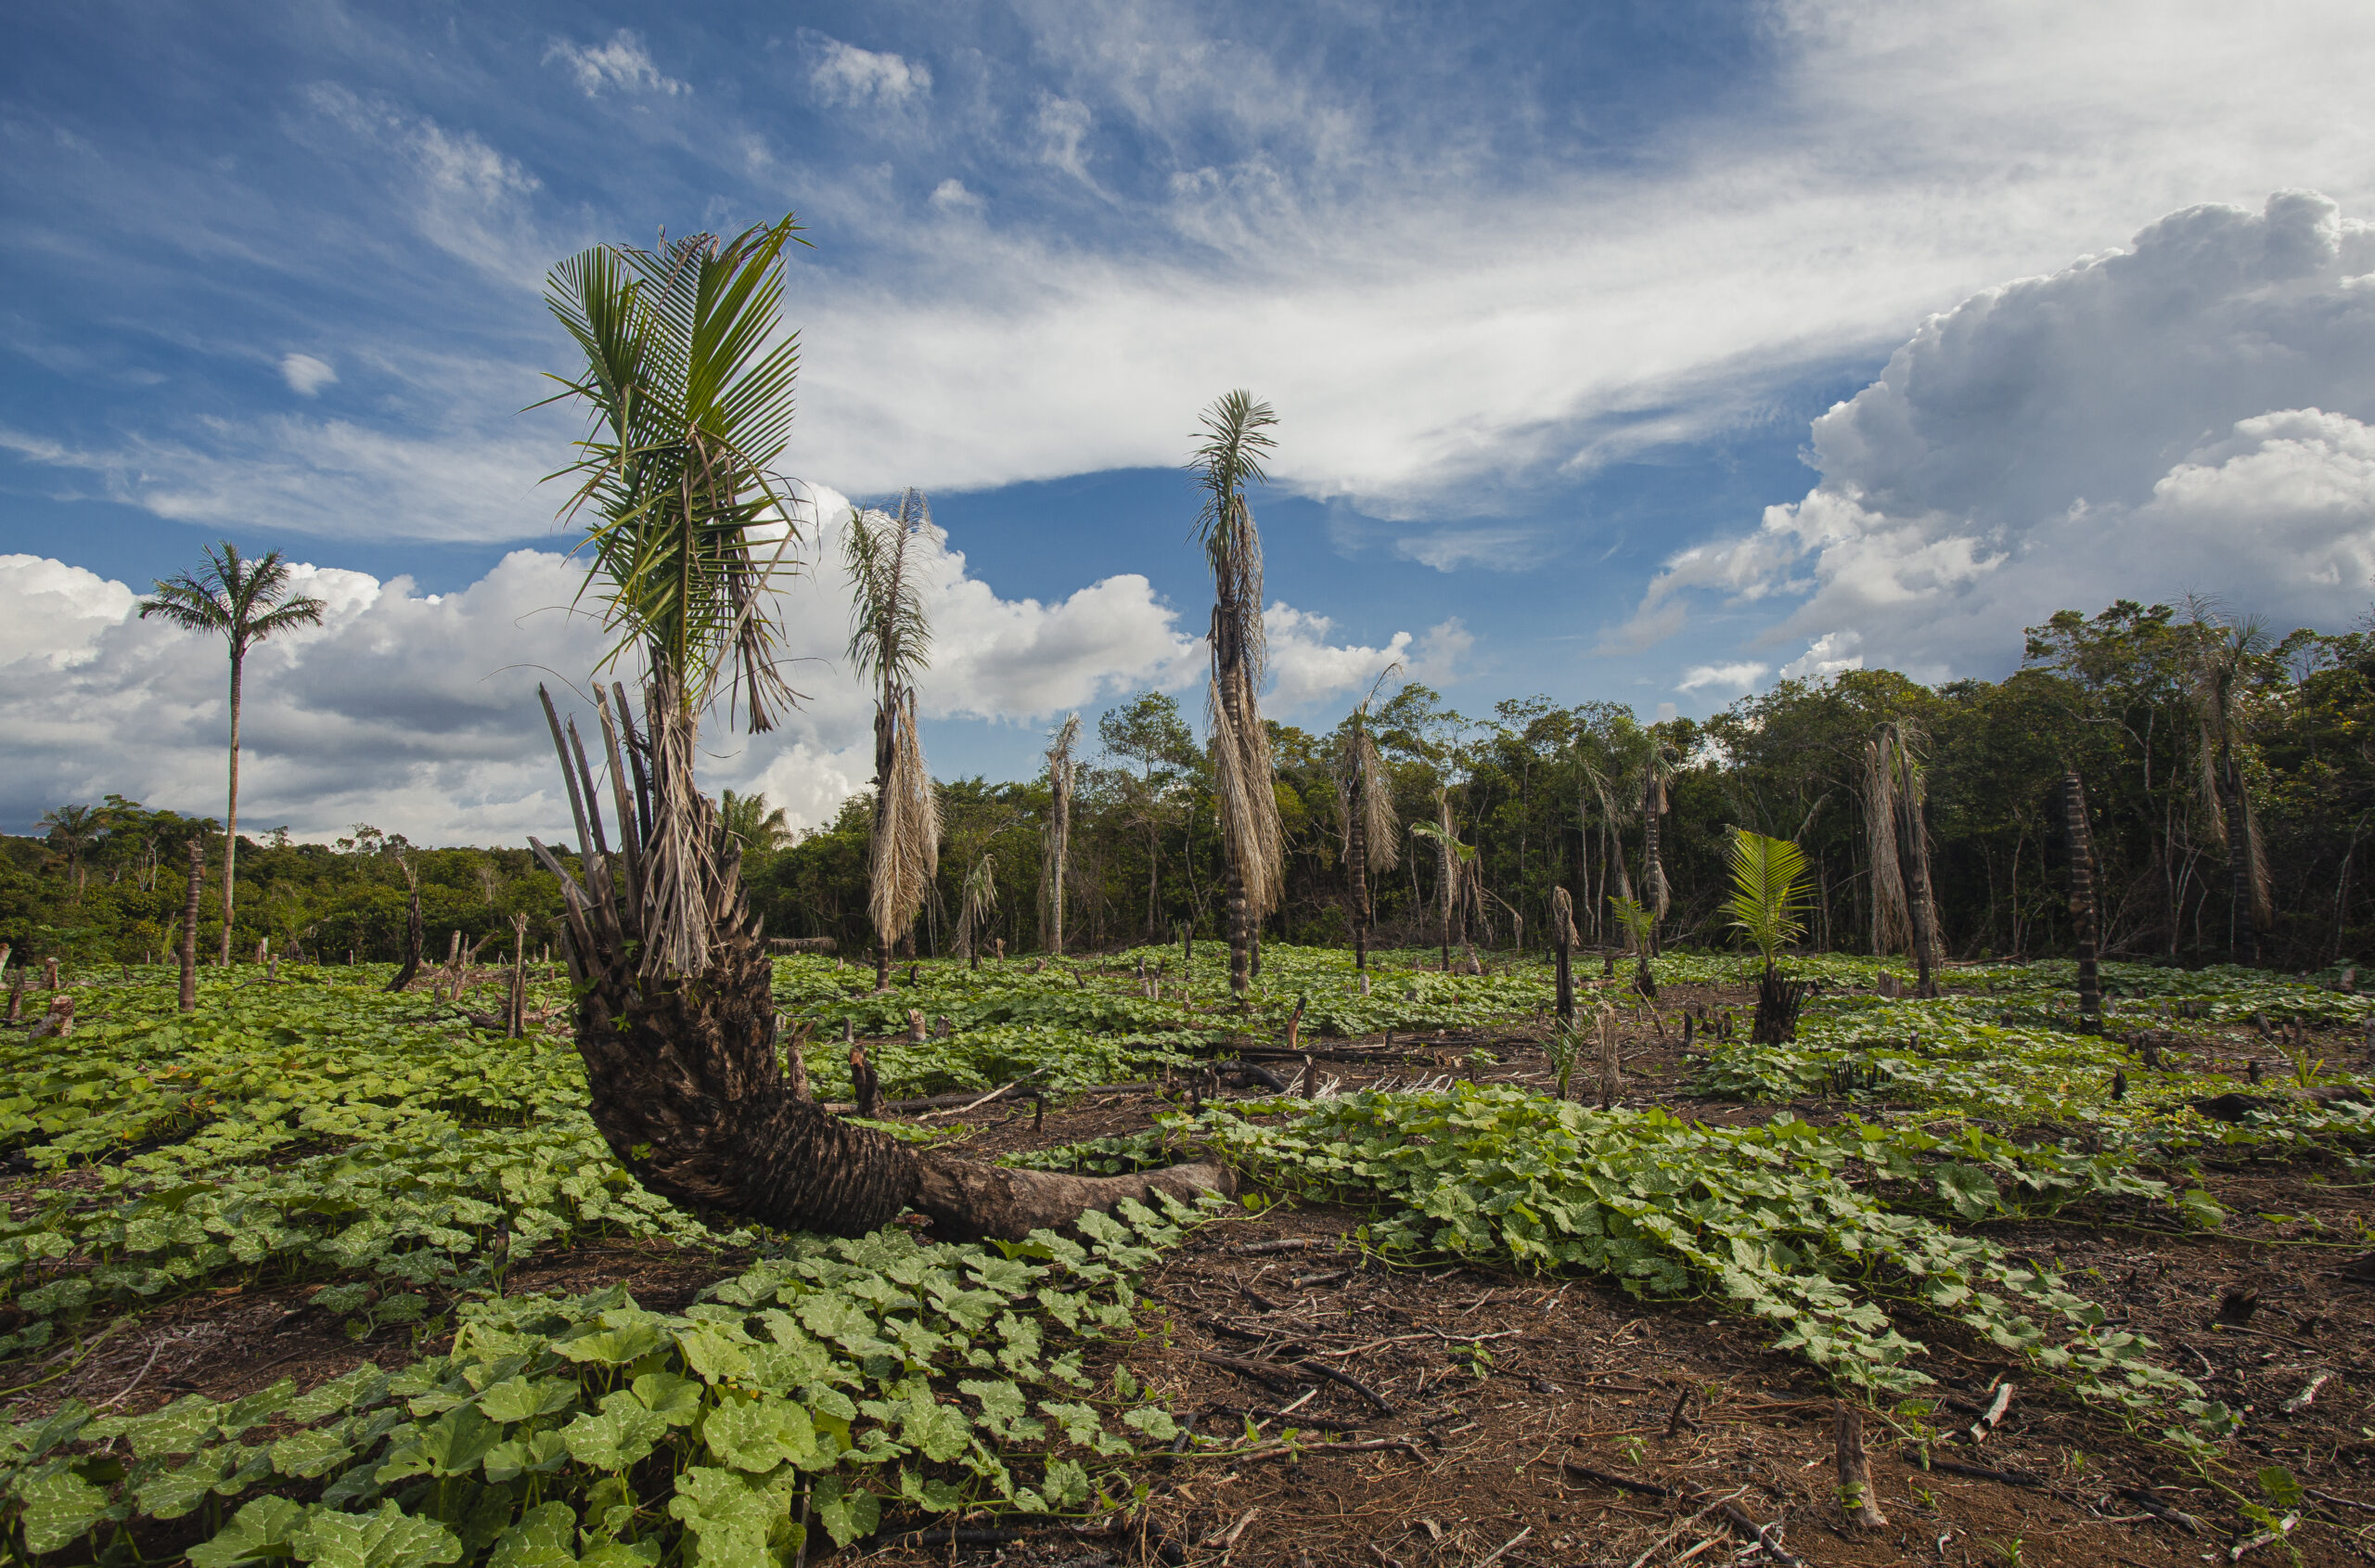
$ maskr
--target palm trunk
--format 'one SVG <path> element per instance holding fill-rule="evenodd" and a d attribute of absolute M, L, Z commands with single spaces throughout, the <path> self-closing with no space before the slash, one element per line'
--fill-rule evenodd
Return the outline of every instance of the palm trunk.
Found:
<path fill-rule="evenodd" d="M 890 791 L 894 761 L 895 736 L 894 696 L 886 675 L 883 692 L 879 700 L 874 722 L 876 744 L 877 770 L 873 780 L 877 792 L 874 809 L 874 835 L 877 842 L 887 829 Z M 889 991 L 892 945 L 886 932 L 877 929 L 875 945 L 876 970 L 875 989 L 878 993 Z"/>
<path fill-rule="evenodd" d="M 2083 786 L 2075 770 L 2066 774 L 2063 785 L 2064 825 L 2070 862 L 2069 893 L 2077 969 L 2077 993 L 2081 1032 L 2099 1033 L 2101 1004 L 2098 966 L 2098 925 L 2090 834 Z"/>
<path fill-rule="evenodd" d="M 179 947 L 180 971 L 178 1008 L 182 1013 L 195 1011 L 197 993 L 197 933 L 201 898 L 204 866 L 202 835 L 193 834 L 188 843 L 187 883 Z"/>
<path fill-rule="evenodd" d="M 410 888 L 407 900 L 405 946 L 403 959 L 397 972 L 385 989 L 392 993 L 401 992 L 417 974 L 424 956 L 425 922 L 417 884 Z M 591 853 L 581 845 L 582 855 Z"/>
<path fill-rule="evenodd" d="M 1930 859 L 1922 792 L 1912 788 L 1899 791 L 1905 864 L 1909 871 L 1907 893 L 1915 958 L 1918 972 L 1917 996 L 1929 999 L 1938 995 L 1933 972 L 1940 948 L 1930 868 Z"/>
<path fill-rule="evenodd" d="M 2221 805 L 2227 829 L 2227 855 L 2231 887 L 2230 948 L 2234 963 L 2255 968 L 2260 961 L 2253 859 L 2250 838 L 2251 825 L 2240 774 L 2230 754 L 2222 759 L 2219 773 Z"/>
<path fill-rule="evenodd" d="M 1644 789 L 1643 817 L 1644 827 L 1643 889 L 1644 902 L 1650 915 L 1645 957 L 1653 958 L 1659 956 L 1659 932 L 1661 893 L 1665 885 L 1660 849 L 1659 809 L 1659 792 L 1654 759 Z"/>
<path fill-rule="evenodd" d="M 1346 846 L 1346 867 L 1352 908 L 1356 970 L 1366 970 L 1371 914 L 1367 872 L 1366 804 L 1359 792 L 1367 787 L 1366 780 L 1356 780 L 1355 788 L 1346 792 L 1349 808 Z"/>
<path fill-rule="evenodd" d="M 1033 1228 L 1066 1226 L 1085 1212 L 1165 1192 L 1183 1198 L 1235 1186 L 1226 1167 L 1213 1162 L 1126 1176 L 1091 1178 L 1005 1169 L 924 1152 L 844 1121 L 799 1095 L 777 1063 L 772 967 L 740 884 L 737 846 L 710 822 L 696 829 L 707 883 L 708 955 L 699 974 L 646 972 L 644 910 L 614 897 L 608 855 L 587 855 L 582 885 L 535 840 L 530 845 L 563 885 L 576 1038 L 588 1077 L 589 1112 L 617 1157 L 646 1188 L 673 1201 L 785 1229 L 856 1236 L 879 1228 L 910 1206 L 930 1217 L 944 1239 L 1023 1239 Z M 597 842 L 601 817 L 592 772 L 546 701 L 582 842 Z M 688 788 L 670 793 L 662 784 L 657 804 L 699 813 L 706 804 Z M 617 857 L 631 887 L 644 873 L 642 851 L 631 838 Z M 615 776 L 620 749 L 606 711 L 605 739 Z"/>
<path fill-rule="evenodd" d="M 224 859 L 223 921 L 218 965 L 227 969 L 231 965 L 235 900 L 236 858 L 242 694 L 243 651 L 235 645 L 231 655 L 229 697 L 230 719 L 227 817 Z"/>

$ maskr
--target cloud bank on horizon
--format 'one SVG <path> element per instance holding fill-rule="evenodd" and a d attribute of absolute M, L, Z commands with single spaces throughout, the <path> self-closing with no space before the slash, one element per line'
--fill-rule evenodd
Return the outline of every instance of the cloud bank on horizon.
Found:
<path fill-rule="evenodd" d="M 249 659 L 243 713 L 243 819 L 320 839 L 363 821 L 426 842 L 518 842 L 525 832 L 566 838 L 569 819 L 533 693 L 544 683 L 566 707 L 609 650 L 592 606 L 575 607 L 584 568 L 553 552 L 520 549 L 458 594 L 423 594 L 409 581 L 304 565 L 292 572 L 292 590 L 326 600 L 324 625 L 261 645 Z M 0 730 L 10 737 L 11 768 L 0 787 L 0 822 L 27 823 L 50 804 L 113 792 L 219 816 L 228 694 L 222 644 L 137 618 L 138 594 L 125 585 L 43 557 L 0 555 Z M 1140 575 L 1108 577 L 1054 603 L 999 598 L 939 532 L 917 562 L 935 651 L 920 689 L 926 718 L 1035 726 L 1151 688 L 1175 693 L 1192 714 L 1205 677 L 1206 649 Z M 866 783 L 872 764 L 868 698 L 842 667 L 848 593 L 840 564 L 848 501 L 820 488 L 802 555 L 812 564 L 776 595 L 790 676 L 804 700 L 767 737 L 738 736 L 720 716 L 707 733 L 708 787 L 763 790 L 801 826 L 820 825 Z M 1331 640 L 1329 621 L 1274 601 L 1268 610 L 1274 706 L 1288 715 L 1366 684 L 1396 660 L 1418 678 L 1451 676 L 1470 638 L 1457 619 L 1371 648 Z"/>

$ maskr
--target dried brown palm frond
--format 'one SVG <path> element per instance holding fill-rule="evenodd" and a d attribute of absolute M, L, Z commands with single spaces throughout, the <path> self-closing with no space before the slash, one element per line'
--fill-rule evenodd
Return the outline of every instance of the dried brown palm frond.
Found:
<path fill-rule="evenodd" d="M 1059 955 L 1064 951 L 1065 884 L 1069 867 L 1072 804 L 1079 765 L 1073 754 L 1080 728 L 1079 714 L 1071 714 L 1059 728 L 1046 753 L 1050 792 L 1050 813 L 1044 838 L 1039 893 L 1045 945 L 1048 952 Z"/>
<path fill-rule="evenodd" d="M 1653 742 L 1643 765 L 1643 901 L 1655 919 L 1662 920 L 1671 910 L 1671 890 L 1662 862 L 1660 818 L 1666 813 L 1673 771 L 1673 749 L 1662 742 Z"/>
<path fill-rule="evenodd" d="M 2222 616 L 2214 601 L 2197 596 L 2189 602 L 2194 642 L 2191 699 L 2198 725 L 2194 764 L 2197 790 L 2230 868 L 2235 958 L 2246 964 L 2258 962 L 2258 936 L 2273 920 L 2270 872 L 2243 768 L 2249 749 L 2247 705 L 2254 663 L 2266 655 L 2271 642 L 2263 622 Z"/>
<path fill-rule="evenodd" d="M 979 856 L 963 879 L 959 917 L 956 937 L 956 955 L 969 959 L 976 957 L 985 929 L 997 909 L 995 859 L 986 851 Z"/>
<path fill-rule="evenodd" d="M 1366 871 L 1380 873 L 1391 871 L 1398 865 L 1398 820 L 1392 802 L 1391 778 L 1374 738 L 1364 728 L 1349 732 L 1339 749 L 1333 776 L 1340 810 L 1340 838 L 1349 855 L 1354 826 L 1358 827 L 1366 847 Z"/>
<path fill-rule="evenodd" d="M 1216 798 L 1229 865 L 1241 881 L 1248 920 L 1257 922 L 1276 908 L 1282 892 L 1283 832 L 1272 783 L 1274 773 L 1268 736 L 1260 720 L 1253 695 L 1239 666 L 1209 685 L 1207 713 Z"/>
<path fill-rule="evenodd" d="M 887 987 L 892 949 L 909 934 L 937 876 L 940 830 L 935 792 L 926 765 L 917 721 L 916 679 L 928 666 L 931 632 L 918 577 L 922 554 L 933 543 L 928 502 L 918 491 L 904 491 L 895 513 L 852 508 L 844 541 L 844 563 L 852 585 L 852 628 L 847 652 L 860 677 L 875 682 L 876 798 L 870 856 L 869 915 L 877 933 L 877 989 Z"/>
<path fill-rule="evenodd" d="M 940 831 L 937 795 L 927 767 L 916 719 L 916 698 L 912 689 L 901 692 L 893 711 L 890 764 L 879 787 L 870 861 L 869 916 L 885 948 L 907 937 L 937 875 Z"/>

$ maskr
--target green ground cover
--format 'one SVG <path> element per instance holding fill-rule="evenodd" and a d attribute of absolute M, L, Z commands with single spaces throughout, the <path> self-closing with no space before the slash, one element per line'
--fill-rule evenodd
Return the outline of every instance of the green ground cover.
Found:
<path fill-rule="evenodd" d="M 325 1563 L 752 1562 L 794 1551 L 799 1520 L 839 1542 L 867 1534 L 884 1510 L 1089 1511 L 1128 1496 L 1130 1455 L 1174 1433 L 1123 1370 L 1098 1382 L 1082 1369 L 1089 1341 L 1145 1326 L 1129 1284 L 1187 1217 L 1142 1211 L 1015 1248 L 922 1246 L 897 1230 L 852 1243 L 714 1229 L 634 1185 L 592 1128 L 573 1046 L 556 1030 L 506 1042 L 364 967 L 208 975 L 198 1014 L 178 1015 L 164 970 L 81 987 L 72 1036 L 0 1045 L 0 1154 L 38 1181 L 0 1228 L 0 1383 L 18 1403 L 0 1436 L 0 1541 L 24 1553 L 122 1549 L 124 1521 L 198 1521 L 199 1568 L 279 1559 Z M 1188 1141 L 1219 1147 L 1270 1187 L 1363 1203 L 1373 1247 L 1612 1277 L 1642 1296 L 1701 1300 L 1768 1324 L 1774 1343 L 1880 1395 L 1915 1393 L 1923 1325 L 1957 1320 L 2164 1439 L 2199 1446 L 2236 1422 L 2067 1282 L 1972 1231 L 1986 1221 L 2106 1203 L 2202 1227 L 2223 1222 L 2188 1172 L 2202 1156 L 2287 1158 L 2310 1144 L 2356 1161 L 2375 1142 L 2365 1110 L 2281 1098 L 2283 1086 L 2368 1085 L 2314 1049 L 2252 1040 L 2273 1073 L 2257 1089 L 2232 1075 L 2237 1049 L 2173 1048 L 2157 1070 L 2114 1040 L 2066 1031 L 2068 966 L 1958 969 L 1949 998 L 1888 1002 L 1868 995 L 1878 963 L 1828 957 L 1791 964 L 1827 982 L 1791 1047 L 1708 1041 L 1693 1089 L 1743 1100 L 1829 1100 L 1839 1115 L 1715 1127 L 1654 1109 L 1595 1112 L 1513 1085 L 1213 1105 L 1141 1137 L 1039 1153 L 1026 1163 L 1108 1169 L 1155 1162 Z M 1035 1082 L 1054 1093 L 1149 1074 L 1279 1031 L 1300 1003 L 1306 1035 L 1514 1026 L 1548 1007 L 1548 970 L 1537 961 L 1446 976 L 1384 954 L 1365 996 L 1345 952 L 1272 948 L 1250 1008 L 1225 1007 L 1221 948 L 1046 965 L 928 963 L 879 996 L 867 971 L 809 957 L 777 964 L 778 1006 L 814 1030 L 810 1066 L 828 1097 L 847 1092 L 841 1030 L 870 1038 L 889 1096 Z M 68 1406 L 32 1420 L 41 1391 L 157 1306 L 203 1290 L 302 1283 L 357 1336 L 409 1323 L 411 1351 L 306 1394 L 280 1386 L 227 1405 L 188 1398 L 137 1418 Z M 2366 1027 L 2375 1003 L 2301 980 L 2107 965 L 2114 1028 Z M 510 1291 L 520 1260 L 605 1237 L 714 1253 L 723 1280 L 683 1314 L 646 1312 L 618 1289 L 556 1298 Z M 1737 983 L 1742 960 L 1722 953 L 1658 959 L 1661 987 L 1700 983 Z M 2193 1101 L 2233 1089 L 2267 1101 L 2238 1123 L 2204 1118 Z M 905 1041 L 910 1009 L 947 1035 Z M 563 987 L 546 983 L 532 1000 L 558 1013 Z"/>

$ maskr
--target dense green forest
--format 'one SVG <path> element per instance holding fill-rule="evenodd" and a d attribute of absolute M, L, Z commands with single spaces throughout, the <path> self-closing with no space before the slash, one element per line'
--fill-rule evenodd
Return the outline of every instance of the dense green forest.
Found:
<path fill-rule="evenodd" d="M 2086 792 L 2107 955 L 2187 963 L 2225 960 L 2256 933 L 2263 962 L 2307 970 L 2375 951 L 2375 895 L 2356 865 L 2375 809 L 2375 643 L 2367 633 L 2268 635 L 2212 614 L 2123 601 L 2091 617 L 2066 611 L 2029 632 L 2022 665 L 2007 679 L 1925 686 L 1884 670 L 1781 683 L 1711 718 L 1646 723 L 1620 704 L 1513 698 L 1482 717 L 1457 713 L 1423 684 L 1389 688 L 1369 714 L 1404 825 L 1450 820 L 1460 855 L 1405 833 L 1392 871 L 1370 870 L 1379 941 L 1428 945 L 1442 941 L 1444 867 L 1476 868 L 1454 936 L 1488 948 L 1540 943 L 1554 886 L 1571 889 L 1586 942 L 1618 943 L 1613 897 L 1650 898 L 1644 856 L 1653 795 L 1658 856 L 1672 895 L 1660 932 L 1665 943 L 1720 944 L 1725 837 L 1733 824 L 1801 843 L 1817 880 L 1810 946 L 1871 952 L 1870 745 L 1882 726 L 1901 726 L 1919 782 L 1945 953 L 1957 957 L 2057 954 L 2069 941 L 2060 781 L 2074 768 Z M 1149 692 L 1099 716 L 1073 806 L 1065 923 L 1073 948 L 1221 932 L 1222 865 L 1209 762 L 1175 701 Z M 241 839 L 236 953 L 297 945 L 327 960 L 395 958 L 403 938 L 406 865 L 418 877 L 431 944 L 508 932 L 513 911 L 533 916 L 532 943 L 552 940 L 558 892 L 524 848 L 426 850 L 362 827 L 334 845 Z M 28 955 L 125 962 L 169 947 L 183 905 L 186 841 L 213 825 L 113 797 L 50 813 L 46 836 L 6 839 L 0 865 L 0 938 Z M 952 951 L 966 883 L 995 889 L 983 936 L 1019 953 L 1040 945 L 1048 785 L 944 781 L 938 881 L 913 939 L 925 953 Z M 791 833 L 756 800 L 727 801 L 727 819 L 746 840 L 746 878 L 774 935 L 832 937 L 848 953 L 866 949 L 870 796 L 854 796 L 824 829 Z M 1272 941 L 1342 942 L 1349 932 L 1333 734 L 1270 723 L 1277 801 L 1288 841 L 1287 898 L 1266 926 Z M 220 920 L 212 892 L 201 915 L 200 953 L 215 951 Z"/>

